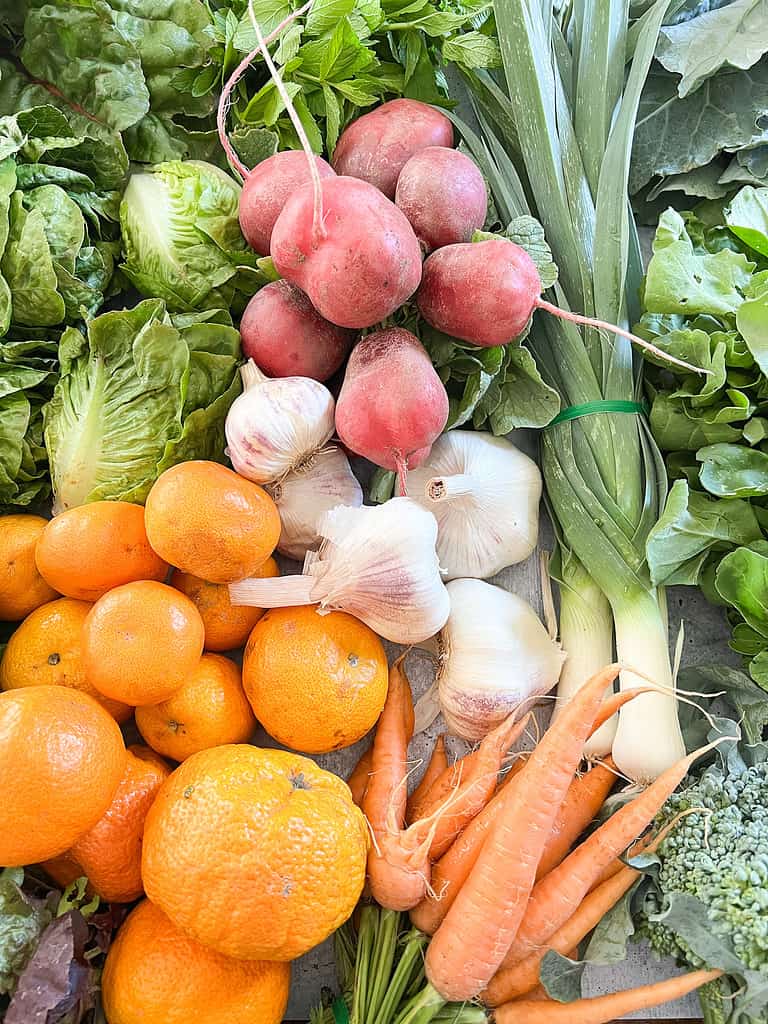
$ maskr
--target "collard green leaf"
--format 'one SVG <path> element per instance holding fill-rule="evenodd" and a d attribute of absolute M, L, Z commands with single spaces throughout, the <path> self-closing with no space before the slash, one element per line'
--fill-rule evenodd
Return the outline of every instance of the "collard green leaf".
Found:
<path fill-rule="evenodd" d="M 745 501 L 718 501 L 690 489 L 686 480 L 677 480 L 672 486 L 662 515 L 649 534 L 646 550 L 651 577 L 655 585 L 694 584 L 698 582 L 701 569 L 713 550 L 725 550 L 760 539 L 762 532 L 752 507 Z"/>
<path fill-rule="evenodd" d="M 550 999 L 563 1003 L 568 1003 L 580 999 L 582 995 L 582 978 L 585 967 L 583 962 L 575 961 L 552 950 L 548 950 L 543 957 L 540 968 L 540 975 L 541 983 Z"/>
<path fill-rule="evenodd" d="M 674 210 L 669 209 L 661 216 L 653 245 L 653 256 L 648 267 L 644 295 L 646 309 L 657 313 L 694 315 L 698 313 L 711 314 L 722 314 L 735 312 L 743 301 L 743 291 L 748 284 L 754 267 L 744 254 L 725 249 L 715 253 L 696 253 L 682 217 Z"/>
<path fill-rule="evenodd" d="M 694 92 L 701 84 L 725 66 L 743 69 L 751 68 L 768 50 L 768 11 L 764 0 L 735 0 L 725 6 L 674 26 L 667 26 L 661 30 L 656 52 L 657 58 L 667 70 L 681 76 L 677 93 L 682 97 Z"/>
<path fill-rule="evenodd" d="M 683 173 L 710 163 L 723 150 L 734 151 L 752 143 L 758 119 L 768 108 L 768 62 L 761 61 L 749 70 L 720 74 L 704 82 L 697 91 L 682 99 L 677 96 L 677 79 L 666 72 L 653 70 L 647 80 L 640 106 L 634 139 L 630 191 L 635 194 L 656 175 L 666 176 Z M 696 124 L 696 131 L 691 133 L 690 126 Z"/>

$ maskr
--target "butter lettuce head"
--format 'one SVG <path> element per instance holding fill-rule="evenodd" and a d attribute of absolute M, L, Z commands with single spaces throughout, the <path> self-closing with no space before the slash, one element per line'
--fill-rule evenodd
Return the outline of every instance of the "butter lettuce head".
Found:
<path fill-rule="evenodd" d="M 240 391 L 238 369 L 240 338 L 225 310 L 210 310 L 192 315 L 170 316 L 162 299 L 150 299 L 130 309 L 109 312 L 87 321 L 85 334 L 73 327 L 63 333 L 59 348 L 61 374 L 45 414 L 45 442 L 49 453 L 55 512 L 96 500 L 143 501 L 157 476 L 170 465 L 189 459 L 223 460 L 224 456 L 224 421 L 230 405 Z"/>
<path fill-rule="evenodd" d="M 120 211 L 125 261 L 120 269 L 143 295 L 162 297 L 171 311 L 186 312 L 229 305 L 238 287 L 238 267 L 249 260 L 238 217 L 241 188 L 229 175 L 205 161 L 170 161 L 157 165 L 153 170 L 132 175 L 125 191 Z"/>

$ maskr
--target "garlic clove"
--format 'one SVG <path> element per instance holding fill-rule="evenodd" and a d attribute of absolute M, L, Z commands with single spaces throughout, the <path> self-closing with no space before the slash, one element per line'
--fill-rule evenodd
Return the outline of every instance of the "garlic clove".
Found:
<path fill-rule="evenodd" d="M 431 454 L 424 464 L 409 471 L 409 495 L 423 507 L 431 511 L 438 522 L 437 551 L 444 578 L 487 578 L 529 557 L 535 548 L 538 537 L 539 505 L 542 489 L 541 474 L 536 464 L 509 441 L 481 432 L 454 430 L 441 436 L 433 445 Z"/>
<path fill-rule="evenodd" d="M 308 551 L 320 545 L 319 525 L 324 513 L 339 505 L 358 507 L 363 504 L 363 494 L 359 483 L 352 472 L 347 456 L 339 447 L 322 449 L 307 460 L 304 465 L 287 473 L 281 480 L 266 487 L 278 507 L 282 526 L 278 550 L 286 556 L 299 561 L 303 560 Z"/>
<path fill-rule="evenodd" d="M 228 455 L 236 471 L 248 479 L 261 484 L 277 481 L 290 471 L 300 469 L 324 447 L 334 432 L 335 403 L 332 395 L 324 385 L 310 378 L 298 377 L 267 378 L 252 361 L 241 368 L 245 390 L 232 404 L 225 422 Z"/>

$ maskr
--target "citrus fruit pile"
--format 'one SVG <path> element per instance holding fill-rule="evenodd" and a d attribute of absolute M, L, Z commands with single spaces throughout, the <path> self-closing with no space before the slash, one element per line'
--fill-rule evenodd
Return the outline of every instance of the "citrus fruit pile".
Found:
<path fill-rule="evenodd" d="M 273 553 L 280 534 L 280 514 L 267 492 L 217 463 L 187 461 L 161 474 L 143 507 L 120 501 L 98 501 L 46 518 L 19 514 L 0 518 L 0 620 L 15 624 L 0 661 L 0 773 L 5 781 L 0 817 L 0 866 L 39 866 L 61 889 L 84 877 L 90 893 L 107 903 L 135 905 L 109 951 L 103 976 L 102 1001 L 108 1024 L 220 1024 L 278 1024 L 287 1004 L 291 961 L 318 944 L 349 917 L 363 889 L 369 840 L 368 826 L 345 783 L 304 756 L 348 747 L 367 733 L 377 721 L 387 694 L 387 660 L 381 641 L 368 627 L 344 612 L 319 613 L 315 606 L 267 610 L 232 605 L 227 584 L 246 578 L 279 576 Z M 252 746 L 258 722 L 285 750 Z"/>

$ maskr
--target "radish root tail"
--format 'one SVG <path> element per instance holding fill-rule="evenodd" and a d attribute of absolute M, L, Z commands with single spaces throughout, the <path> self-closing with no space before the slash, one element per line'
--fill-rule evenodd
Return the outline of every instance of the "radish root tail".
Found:
<path fill-rule="evenodd" d="M 703 368 L 694 366 L 676 357 L 670 355 L 646 340 L 634 334 L 608 322 L 578 314 L 560 308 L 542 298 L 538 298 L 535 303 L 536 307 L 562 319 L 578 324 L 604 330 L 624 338 L 640 346 L 666 363 L 675 365 L 697 374 L 710 375 L 711 371 Z"/>
<path fill-rule="evenodd" d="M 226 132 L 226 122 L 228 113 L 231 106 L 231 95 L 236 85 L 244 73 L 248 70 L 256 56 L 262 52 L 261 47 L 257 47 L 246 55 L 228 79 L 222 90 L 217 111 L 217 129 L 220 142 L 230 165 L 244 181 L 250 172 L 249 168 L 243 164 L 231 143 Z M 264 40 L 264 44 L 268 45 L 277 39 L 283 30 L 312 7 L 314 0 L 310 0 L 304 6 L 288 15 Z"/>
<path fill-rule="evenodd" d="M 272 60 L 254 12 L 253 0 L 249 0 L 249 16 L 256 35 L 259 48 L 271 77 L 289 116 L 307 158 L 314 191 L 313 232 L 313 242 L 326 237 L 324 222 L 321 182 L 314 153 L 310 144 L 304 127 L 278 70 Z M 312 5 L 312 1 L 301 10 L 308 10 Z"/>
<path fill-rule="evenodd" d="M 408 470 L 407 459 L 403 456 L 401 452 L 394 452 L 395 458 L 397 478 L 398 488 L 400 496 L 407 496 L 407 474 Z"/>

